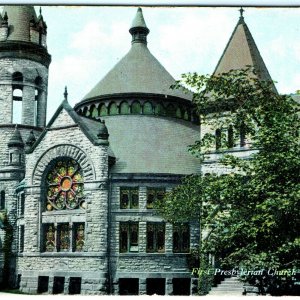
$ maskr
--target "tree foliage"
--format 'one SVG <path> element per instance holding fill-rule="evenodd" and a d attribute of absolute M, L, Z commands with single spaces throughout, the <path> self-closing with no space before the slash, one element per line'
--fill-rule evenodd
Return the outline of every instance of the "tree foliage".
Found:
<path fill-rule="evenodd" d="M 201 118 L 201 126 L 212 129 L 190 148 L 191 152 L 199 157 L 202 162 L 217 151 L 212 150 L 215 142 L 214 129 L 232 127 L 235 141 L 239 138 L 242 130 L 247 137 L 247 147 L 252 154 L 245 159 L 228 153 L 226 136 L 222 137 L 224 147 L 218 149 L 219 165 L 224 167 L 222 174 L 198 175 L 189 176 L 162 201 L 158 202 L 156 206 L 160 213 L 169 220 L 189 220 L 201 217 L 201 226 L 206 229 L 201 248 L 214 253 L 223 267 L 245 267 L 251 270 L 300 267 L 300 239 L 299 235 L 300 221 L 300 193 L 299 176 L 300 172 L 299 121 L 299 104 L 291 96 L 278 94 L 272 82 L 262 81 L 253 69 L 235 70 L 217 76 L 199 75 L 195 73 L 183 75 L 182 81 L 177 83 L 175 89 L 183 84 L 195 90 L 194 101 Z"/>

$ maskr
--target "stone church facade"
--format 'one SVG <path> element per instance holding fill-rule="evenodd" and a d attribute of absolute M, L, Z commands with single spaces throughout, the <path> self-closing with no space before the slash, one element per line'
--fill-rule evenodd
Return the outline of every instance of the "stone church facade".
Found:
<path fill-rule="evenodd" d="M 192 107 L 192 94 L 170 89 L 175 80 L 150 52 L 147 46 L 147 37 L 149 33 L 141 9 L 138 10 L 129 31 L 132 37 L 131 49 L 107 75 L 73 108 L 69 105 L 67 91 L 61 104 L 47 125 L 46 120 L 48 73 L 51 57 L 47 49 L 47 27 L 41 12 L 38 16 L 32 6 L 5 6 L 0 17 L 0 102 L 2 109 L 0 116 L 0 259 L 1 281 L 15 286 L 25 293 L 58 294 L 112 294 L 131 295 L 138 294 L 189 295 L 194 293 L 198 282 L 192 276 L 187 261 L 191 249 L 197 248 L 199 236 L 199 224 L 171 224 L 162 219 L 153 209 L 153 202 L 180 183 L 182 176 L 201 172 L 201 167 L 197 159 L 187 153 L 187 147 L 200 138 L 199 118 Z M 216 69 L 217 73 L 229 68 L 234 59 L 230 54 L 238 46 L 243 54 L 236 68 L 263 62 L 248 29 L 241 17 L 230 41 Z M 203 173 L 219 168 L 211 158 L 202 165 Z M 248 153 L 246 144 L 233 144 L 231 150 L 239 154 Z M 13 118 L 14 110 L 21 103 L 22 122 L 16 125 Z M 4 246 L 10 242 L 9 260 Z M 9 240 L 7 221 L 10 225 L 12 235 Z"/>

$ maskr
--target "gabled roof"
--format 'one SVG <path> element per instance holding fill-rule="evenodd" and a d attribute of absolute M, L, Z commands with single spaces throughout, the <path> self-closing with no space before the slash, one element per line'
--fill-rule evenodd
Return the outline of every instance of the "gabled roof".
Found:
<path fill-rule="evenodd" d="M 223 53 L 215 69 L 214 74 L 215 75 L 228 72 L 233 69 L 243 69 L 249 66 L 254 67 L 258 75 L 261 80 L 270 81 L 272 80 L 270 75 L 253 38 L 244 20 L 242 14 L 235 28 Z"/>
<path fill-rule="evenodd" d="M 147 35 L 149 32 L 142 14 L 142 10 L 139 8 L 133 22 L 132 26 L 129 30 L 132 36 L 132 46 L 130 50 L 113 68 L 84 98 L 83 100 L 95 98 L 106 95 L 136 93 L 159 94 L 180 97 L 184 99 L 191 100 L 192 98 L 192 93 L 186 93 L 177 89 L 173 90 L 169 87 L 174 84 L 175 80 L 153 55 L 152 55 L 147 47 Z"/>
<path fill-rule="evenodd" d="M 78 126 L 91 142 L 92 144 L 97 145 L 107 145 L 109 144 L 107 139 L 103 139 L 99 138 L 98 134 L 99 132 L 105 124 L 100 121 L 90 119 L 79 116 L 69 104 L 67 100 L 68 99 L 64 99 L 42 133 L 32 147 L 28 152 L 31 153 L 42 140 L 48 131 L 49 131 L 62 110 L 65 110 L 74 122 Z M 61 129 L 69 127 L 67 126 L 61 125 Z"/>
<path fill-rule="evenodd" d="M 7 12 L 9 30 L 9 34 L 7 40 L 21 41 L 30 42 L 30 21 L 32 20 L 36 21 L 37 19 L 36 13 L 32 5 L 16 5 L 10 6 L 8 5 L 3 7 L 2 17 Z"/>

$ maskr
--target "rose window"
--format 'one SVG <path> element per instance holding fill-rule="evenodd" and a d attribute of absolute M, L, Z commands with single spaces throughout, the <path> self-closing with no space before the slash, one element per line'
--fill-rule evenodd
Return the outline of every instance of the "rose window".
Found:
<path fill-rule="evenodd" d="M 83 180 L 82 171 L 79 165 L 76 161 L 70 159 L 68 160 L 58 161 L 52 169 L 47 176 L 47 203 L 46 208 L 48 211 L 55 210 L 85 208 L 85 203 L 83 199 Z"/>

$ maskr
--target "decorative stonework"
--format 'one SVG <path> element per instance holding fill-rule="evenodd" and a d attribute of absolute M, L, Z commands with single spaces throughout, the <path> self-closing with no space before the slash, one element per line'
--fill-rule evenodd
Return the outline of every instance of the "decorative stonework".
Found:
<path fill-rule="evenodd" d="M 65 145 L 58 145 L 51 148 L 46 152 L 43 155 L 37 162 L 34 168 L 32 179 L 32 185 L 41 185 L 42 177 L 45 170 L 48 166 L 51 161 L 60 157 L 68 157 L 74 159 L 81 166 L 83 174 L 85 181 L 90 181 L 95 179 L 95 172 L 93 164 L 92 165 L 91 160 L 86 153 L 82 150 L 73 145 L 63 144 Z"/>

